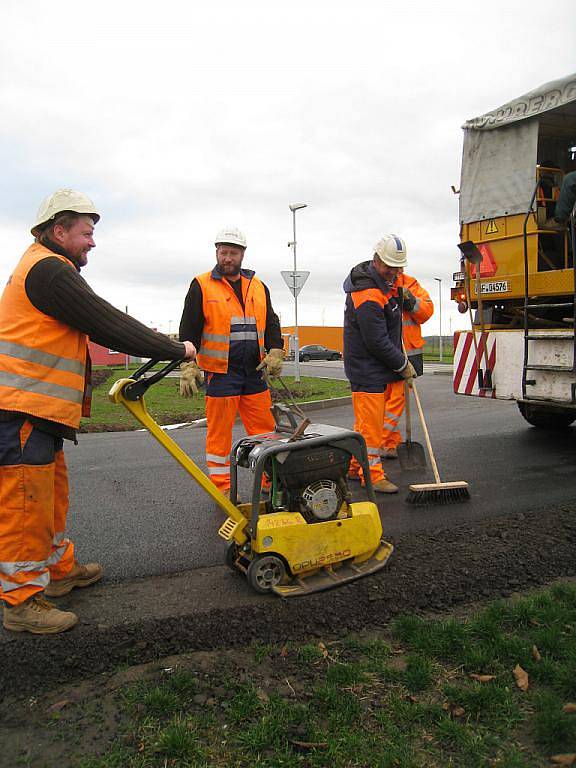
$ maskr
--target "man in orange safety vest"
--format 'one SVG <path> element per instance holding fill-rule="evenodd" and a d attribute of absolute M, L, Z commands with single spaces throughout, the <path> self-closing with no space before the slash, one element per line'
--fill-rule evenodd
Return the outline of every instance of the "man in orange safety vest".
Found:
<path fill-rule="evenodd" d="M 271 395 L 263 375 L 264 370 L 271 376 L 280 374 L 284 357 L 283 342 L 279 320 L 272 307 L 268 288 L 249 270 L 242 267 L 246 246 L 245 234 L 235 228 L 229 227 L 219 232 L 215 240 L 216 264 L 212 270 L 199 275 L 192 281 L 187 295 L 180 325 L 180 340 L 190 340 L 198 349 L 197 361 L 181 365 L 180 392 L 185 398 L 193 395 L 206 372 L 206 416 L 207 420 L 206 459 L 208 474 L 213 483 L 226 495 L 230 490 L 230 458 L 233 422 L 239 413 L 247 433 L 251 435 L 274 431 L 275 423 L 271 413 Z"/>
<path fill-rule="evenodd" d="M 0 600 L 3 605 L 3 625 L 7 630 L 49 635 L 70 629 L 78 620 L 74 612 L 60 610 L 44 597 L 61 597 L 76 588 L 92 585 L 102 577 L 102 567 L 97 563 L 80 564 L 75 557 L 74 543 L 65 535 L 68 506 L 68 481 L 62 441 L 75 440 L 81 417 L 89 415 L 90 386 L 90 361 L 88 353 L 88 338 L 106 347 L 132 355 L 168 359 L 194 358 L 196 351 L 192 343 L 181 344 L 155 332 L 96 295 L 80 275 L 95 244 L 92 234 L 100 216 L 91 200 L 82 193 L 63 188 L 43 200 L 31 231 L 36 240 L 25 252 L 9 278 L 0 301 Z"/>

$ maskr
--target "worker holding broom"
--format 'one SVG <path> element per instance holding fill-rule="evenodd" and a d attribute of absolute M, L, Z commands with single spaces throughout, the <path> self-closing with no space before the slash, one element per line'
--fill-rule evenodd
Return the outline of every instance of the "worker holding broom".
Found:
<path fill-rule="evenodd" d="M 386 403 L 392 383 L 410 381 L 416 373 L 402 346 L 402 312 L 397 280 L 407 262 L 406 246 L 403 240 L 395 235 L 389 234 L 384 236 L 374 247 L 373 258 L 355 266 L 345 281 L 346 301 L 344 323 L 344 361 L 345 371 L 351 385 L 356 431 L 360 432 L 366 441 L 372 483 L 376 493 L 396 493 L 399 489 L 387 478 L 383 469 L 380 451 Z M 353 459 L 350 466 L 350 478 L 363 480 L 361 466 Z"/>
<path fill-rule="evenodd" d="M 89 251 L 94 247 L 93 230 L 100 217 L 92 201 L 80 192 L 63 188 L 43 200 L 31 231 L 36 241 L 28 248 L 10 276 L 0 300 L 0 599 L 3 604 L 3 625 L 7 630 L 51 635 L 69 629 L 79 620 L 73 612 L 60 610 L 44 597 L 61 597 L 75 588 L 88 586 L 102 578 L 102 567 L 97 563 L 80 564 L 76 559 L 74 545 L 65 535 L 68 506 L 68 480 L 62 440 L 75 440 L 81 417 L 89 415 L 90 393 L 89 337 L 97 343 L 128 354 L 163 359 L 194 358 L 196 351 L 192 343 L 179 344 L 143 325 L 96 295 L 78 273 L 87 264 Z"/>
<path fill-rule="evenodd" d="M 415 278 L 408 275 L 401 270 L 397 277 L 395 285 L 399 295 L 402 317 L 403 342 L 406 353 L 418 376 L 423 374 L 423 361 L 422 348 L 425 344 L 420 326 L 432 316 L 434 309 L 432 301 L 428 293 Z M 381 449 L 381 457 L 388 459 L 398 459 L 397 449 L 402 440 L 399 428 L 399 421 L 405 408 L 406 386 L 404 381 L 394 381 L 387 387 L 385 397 L 385 410 Z"/>
<path fill-rule="evenodd" d="M 180 339 L 192 341 L 199 349 L 197 361 L 181 365 L 180 394 L 188 398 L 197 391 L 197 385 L 203 381 L 203 370 L 207 374 L 206 397 L 207 434 L 206 439 L 206 458 L 209 477 L 222 493 L 230 494 L 230 456 L 233 424 L 238 412 L 249 435 L 274 431 L 275 423 L 271 413 L 271 395 L 262 373 L 280 375 L 284 358 L 283 341 L 279 320 L 272 307 L 268 288 L 256 277 L 253 271 L 241 268 L 247 246 L 244 234 L 236 228 L 225 228 L 215 237 L 216 265 L 212 270 L 194 278 L 187 295 L 180 325 Z"/>

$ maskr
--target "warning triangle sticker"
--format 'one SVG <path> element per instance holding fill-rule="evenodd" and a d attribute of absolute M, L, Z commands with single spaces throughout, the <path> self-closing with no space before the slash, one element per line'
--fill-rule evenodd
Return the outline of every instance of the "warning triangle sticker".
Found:
<path fill-rule="evenodd" d="M 488 222 L 485 233 L 487 235 L 491 234 L 495 234 L 499 231 L 495 221 L 493 219 Z"/>

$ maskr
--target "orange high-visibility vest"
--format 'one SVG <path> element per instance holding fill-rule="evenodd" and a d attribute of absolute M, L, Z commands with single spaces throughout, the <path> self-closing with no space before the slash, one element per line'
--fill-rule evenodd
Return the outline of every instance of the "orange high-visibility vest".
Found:
<path fill-rule="evenodd" d="M 85 384 L 88 337 L 83 333 L 36 309 L 27 297 L 25 287 L 26 277 L 34 265 L 44 258 L 57 258 L 75 269 L 70 261 L 35 242 L 27 249 L 11 276 L 0 300 L 0 409 L 21 412 L 77 428 L 80 422 Z"/>
<path fill-rule="evenodd" d="M 264 338 L 267 314 L 265 288 L 259 279 L 253 276 L 249 277 L 241 275 L 244 311 L 227 279 L 214 277 L 212 272 L 207 272 L 196 277 L 202 290 L 204 323 L 200 349 L 197 356 L 198 365 L 205 371 L 216 373 L 226 373 L 228 369 L 228 361 L 231 341 L 252 341 L 257 342 L 262 360 L 265 355 Z"/>
<path fill-rule="evenodd" d="M 405 290 L 409 290 L 416 297 L 417 302 L 413 310 L 409 312 L 403 310 L 403 339 L 406 351 L 417 350 L 422 348 L 425 343 L 422 337 L 421 324 L 425 322 L 432 316 L 434 309 L 433 304 L 428 293 L 418 282 L 415 278 L 404 273 L 399 275 L 396 283 L 396 287 L 401 287 Z"/>

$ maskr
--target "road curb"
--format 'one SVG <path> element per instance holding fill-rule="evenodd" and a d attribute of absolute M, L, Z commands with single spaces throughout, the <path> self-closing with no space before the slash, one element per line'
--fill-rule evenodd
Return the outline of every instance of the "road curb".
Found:
<path fill-rule="evenodd" d="M 308 412 L 336 407 L 351 404 L 352 400 L 351 396 L 345 396 L 343 397 L 312 401 L 308 401 L 303 403 L 298 403 L 299 408 L 304 412 Z M 162 429 L 167 430 L 190 428 L 198 428 L 206 426 L 207 420 L 205 417 L 194 421 L 162 426 Z M 237 417 L 236 421 L 240 422 L 240 417 Z M 144 429 L 138 429 L 137 431 L 147 431 Z"/>

